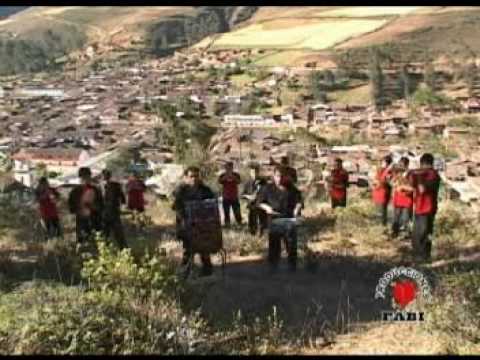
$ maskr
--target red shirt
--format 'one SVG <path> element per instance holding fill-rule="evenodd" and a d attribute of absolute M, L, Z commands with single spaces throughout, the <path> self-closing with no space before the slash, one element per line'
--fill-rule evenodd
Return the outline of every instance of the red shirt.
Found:
<path fill-rule="evenodd" d="M 223 198 L 227 200 L 237 200 L 238 198 L 238 186 L 241 180 L 240 177 L 241 176 L 237 173 L 233 173 L 230 177 L 226 174 L 222 174 L 219 179 L 219 183 L 222 184 L 223 188 Z"/>
<path fill-rule="evenodd" d="M 52 220 L 58 218 L 58 212 L 56 204 L 54 199 L 56 194 L 55 191 L 48 187 L 42 194 L 39 194 L 39 209 L 42 219 L 47 220 Z"/>
<path fill-rule="evenodd" d="M 413 192 L 410 192 L 395 190 L 393 194 L 393 206 L 396 208 L 412 208 L 413 206 Z M 411 176 L 408 172 L 406 176 L 408 180 L 411 180 Z M 403 177 L 405 175 L 398 175 Z"/>
<path fill-rule="evenodd" d="M 146 187 L 144 183 L 140 180 L 129 180 L 127 184 L 128 200 L 128 208 L 136 210 L 144 210 L 145 205 L 144 194 Z"/>
<path fill-rule="evenodd" d="M 347 195 L 347 191 L 346 189 L 348 184 L 349 178 L 348 172 L 343 169 L 334 169 L 331 173 L 331 181 L 332 181 L 331 185 L 330 194 L 331 198 L 337 200 L 341 200 L 345 199 Z"/>
<path fill-rule="evenodd" d="M 377 171 L 376 179 L 379 184 L 373 189 L 372 193 L 372 197 L 375 204 L 382 205 L 387 205 L 390 199 L 390 188 L 387 181 L 390 175 L 390 171 L 386 168 L 384 168 Z"/>
<path fill-rule="evenodd" d="M 435 213 L 437 209 L 437 200 L 440 178 L 436 170 L 432 169 L 428 169 L 419 173 L 415 176 L 413 181 L 415 189 L 415 214 L 420 215 L 429 215 Z M 423 183 L 425 188 L 424 192 L 420 192 L 419 185 L 421 183 Z"/>

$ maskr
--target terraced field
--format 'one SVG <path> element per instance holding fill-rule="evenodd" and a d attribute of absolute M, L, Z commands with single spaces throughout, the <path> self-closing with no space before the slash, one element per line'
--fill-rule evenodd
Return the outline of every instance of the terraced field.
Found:
<path fill-rule="evenodd" d="M 214 48 L 234 48 L 299 49 L 321 50 L 329 48 L 352 37 L 367 33 L 375 30 L 386 24 L 387 20 L 371 20 L 363 19 L 341 20 L 325 20 L 319 21 L 305 20 L 298 26 L 298 19 L 296 19 L 297 26 L 294 25 L 292 20 L 275 20 L 267 23 L 251 25 L 236 31 L 225 34 L 215 41 L 213 45 Z"/>

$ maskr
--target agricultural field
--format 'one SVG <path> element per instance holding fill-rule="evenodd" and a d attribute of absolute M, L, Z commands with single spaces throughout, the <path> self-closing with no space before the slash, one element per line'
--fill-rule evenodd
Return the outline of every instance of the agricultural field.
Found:
<path fill-rule="evenodd" d="M 252 59 L 252 61 L 255 65 L 262 66 L 304 66 L 305 63 L 310 62 L 315 62 L 318 69 L 331 69 L 337 66 L 326 51 L 305 50 L 301 49 L 302 50 L 280 50 L 271 52 L 267 54 L 263 54 Z"/>
<path fill-rule="evenodd" d="M 323 11 L 314 14 L 318 16 L 347 17 L 364 17 L 387 16 L 404 15 L 421 10 L 425 10 L 426 7 L 416 6 L 364 6 L 357 7 L 342 7 L 338 9 Z"/>
<path fill-rule="evenodd" d="M 254 78 L 247 74 L 242 74 L 240 75 L 232 75 L 230 79 L 232 81 L 233 85 L 240 88 L 250 84 L 255 81 L 255 78 Z"/>
<path fill-rule="evenodd" d="M 262 24 L 254 24 L 230 33 L 225 34 L 215 41 L 213 45 L 214 48 L 256 48 L 297 49 L 324 50 L 331 47 L 352 37 L 373 31 L 381 27 L 386 24 L 387 20 L 367 20 L 353 19 L 351 20 L 341 20 L 305 21 L 298 25 L 298 20 L 277 20 Z"/>
<path fill-rule="evenodd" d="M 351 105 L 362 103 L 367 103 L 371 101 L 370 85 L 366 84 L 361 86 L 346 90 L 339 90 L 332 92 L 328 92 L 329 99 L 335 102 Z"/>

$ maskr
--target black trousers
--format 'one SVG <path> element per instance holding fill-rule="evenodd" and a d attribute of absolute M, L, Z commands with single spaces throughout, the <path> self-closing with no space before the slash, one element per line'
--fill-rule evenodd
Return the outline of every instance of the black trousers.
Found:
<path fill-rule="evenodd" d="M 77 242 L 82 243 L 89 239 L 93 235 L 94 231 L 102 231 L 102 221 L 100 216 L 96 215 L 85 217 L 80 215 L 76 215 L 76 230 Z"/>
<path fill-rule="evenodd" d="M 297 258 L 297 234 L 296 225 L 289 223 L 282 223 L 280 218 L 280 222 L 272 220 L 269 227 L 269 237 L 268 260 L 271 265 L 277 266 L 281 257 L 281 246 L 282 238 L 284 241 L 284 245 L 286 249 L 288 257 L 288 261 L 291 266 L 296 266 Z"/>
<path fill-rule="evenodd" d="M 431 251 L 432 245 L 431 236 L 434 230 L 434 225 L 435 213 L 424 215 L 415 215 L 414 227 L 412 239 L 412 246 L 415 253 L 427 258 L 431 257 Z"/>
<path fill-rule="evenodd" d="M 337 207 L 346 207 L 347 200 L 346 196 L 345 198 L 339 199 L 337 199 L 331 198 L 331 205 L 332 209 L 335 209 Z"/>
<path fill-rule="evenodd" d="M 240 203 L 238 199 L 234 200 L 223 199 L 223 204 L 224 216 L 225 220 L 224 221 L 226 225 L 230 225 L 230 208 L 232 208 L 235 218 L 236 222 L 239 224 L 243 223 L 242 222 L 241 211 L 240 207 Z"/>
<path fill-rule="evenodd" d="M 113 216 L 106 216 L 104 220 L 104 227 L 103 231 L 106 239 L 109 239 L 111 234 L 113 234 L 113 237 L 117 244 L 121 249 L 127 247 L 126 241 L 125 239 L 124 230 L 122 222 L 120 215 Z"/>
<path fill-rule="evenodd" d="M 382 225 L 386 226 L 388 222 L 388 203 L 384 205 L 377 204 L 377 207 L 378 215 L 381 220 Z"/>
<path fill-rule="evenodd" d="M 394 214 L 392 226 L 392 230 L 393 236 L 398 236 L 399 232 L 403 229 L 404 231 L 408 229 L 409 222 L 411 221 L 413 216 L 413 212 L 412 208 L 405 208 L 395 207 L 394 210 Z"/>
<path fill-rule="evenodd" d="M 186 265 L 189 259 L 193 257 L 196 254 L 192 254 L 191 245 L 191 240 L 186 233 L 182 220 L 177 215 L 176 231 L 177 239 L 182 241 L 183 251 L 183 259 L 182 261 L 183 265 Z M 211 262 L 211 258 L 210 254 L 206 253 L 204 254 L 199 254 L 201 259 L 202 265 L 205 270 L 210 272 L 212 270 L 213 266 Z"/>
<path fill-rule="evenodd" d="M 61 233 L 60 222 L 58 218 L 53 218 L 55 219 L 49 219 L 47 220 L 43 219 L 46 229 L 46 238 L 47 240 L 55 237 L 60 237 Z"/>
<path fill-rule="evenodd" d="M 258 208 L 255 206 L 249 206 L 248 221 L 249 232 L 253 235 L 257 234 L 257 230 L 259 231 L 259 235 L 262 236 L 265 230 L 268 226 L 267 220 L 267 214 L 263 210 Z"/>

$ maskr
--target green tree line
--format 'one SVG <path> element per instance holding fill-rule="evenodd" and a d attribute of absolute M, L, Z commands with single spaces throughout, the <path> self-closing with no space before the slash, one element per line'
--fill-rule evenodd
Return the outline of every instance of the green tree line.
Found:
<path fill-rule="evenodd" d="M 26 72 L 33 72 L 54 69 L 60 65 L 55 63 L 55 59 L 64 56 L 70 52 L 83 46 L 86 41 L 86 36 L 71 25 L 61 31 L 49 29 L 28 37 L 20 38 L 0 38 L 0 75 L 7 75 Z"/>

